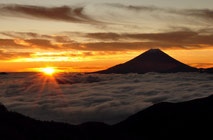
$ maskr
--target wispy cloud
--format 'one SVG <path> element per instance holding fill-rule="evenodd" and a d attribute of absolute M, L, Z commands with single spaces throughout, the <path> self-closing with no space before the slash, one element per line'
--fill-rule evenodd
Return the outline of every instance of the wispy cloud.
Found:
<path fill-rule="evenodd" d="M 153 6 L 143 6 L 128 5 L 117 3 L 109 3 L 104 5 L 109 6 L 113 8 L 119 8 L 127 11 L 140 12 L 146 12 L 151 13 L 155 12 L 158 15 L 170 14 L 176 16 L 176 15 L 183 16 L 183 21 L 184 19 L 184 17 L 189 16 L 187 17 L 192 17 L 199 18 L 199 20 L 213 20 L 213 9 L 181 9 L 169 8 Z"/>
<path fill-rule="evenodd" d="M 68 22 L 83 23 L 87 23 L 94 24 L 99 22 L 95 20 L 90 17 L 86 14 L 85 15 L 84 7 L 71 7 L 67 6 L 55 7 L 34 6 L 30 5 L 19 5 L 15 4 L 11 5 L 1 4 L 0 7 L 0 15 L 3 16 L 20 17 L 29 18 L 33 18 L 51 20 L 64 21 Z"/>
<path fill-rule="evenodd" d="M 213 20 L 213 10 L 211 9 L 188 9 L 181 11 L 182 10 L 178 11 L 177 12 L 177 13 L 190 16 L 193 16 L 205 19 L 206 20 Z"/>
<path fill-rule="evenodd" d="M 130 5 L 126 5 L 119 3 L 108 3 L 104 4 L 104 5 L 116 8 L 122 8 L 123 9 L 135 11 L 135 12 L 146 11 L 150 12 L 155 11 L 163 10 L 165 9 L 154 6 L 140 6 Z"/>
<path fill-rule="evenodd" d="M 182 9 L 166 8 L 154 6 L 147 6 L 141 5 L 137 6 L 133 5 L 128 5 L 117 3 L 102 4 L 102 6 L 106 7 L 99 13 L 103 15 L 94 16 L 97 14 L 90 13 L 86 10 L 86 6 L 66 6 L 68 5 L 57 7 L 50 7 L 40 6 L 28 5 L 6 4 L 0 4 L 0 16 L 19 17 L 23 18 L 36 19 L 51 20 L 69 22 L 79 23 L 83 23 L 95 25 L 100 25 L 97 27 L 103 27 L 111 28 L 107 25 L 119 24 L 123 25 L 122 20 L 120 22 L 115 19 L 122 19 L 120 15 L 124 14 L 128 16 L 133 16 L 128 14 L 130 10 L 131 11 L 136 13 L 133 13 L 136 20 L 142 20 L 138 13 L 145 13 L 145 16 L 154 18 L 156 20 L 160 20 L 160 22 L 165 22 L 165 23 L 178 16 L 182 16 L 177 18 L 181 23 L 188 22 L 193 19 L 194 22 L 196 18 L 200 19 L 198 21 L 207 23 L 207 20 L 213 19 L 213 10 L 209 9 Z M 108 19 L 108 21 L 104 21 L 101 16 L 106 17 L 111 15 L 109 14 L 113 15 L 112 19 Z M 113 9 L 123 9 L 122 14 L 115 10 Z M 105 10 L 107 6 L 108 9 L 112 9 L 112 12 L 110 13 Z M 94 5 L 98 7 L 96 8 L 101 8 L 100 5 Z M 162 16 L 163 18 L 164 21 L 162 21 Z M 112 21 L 116 20 L 116 22 Z M 188 19 L 185 18 L 188 17 Z"/>

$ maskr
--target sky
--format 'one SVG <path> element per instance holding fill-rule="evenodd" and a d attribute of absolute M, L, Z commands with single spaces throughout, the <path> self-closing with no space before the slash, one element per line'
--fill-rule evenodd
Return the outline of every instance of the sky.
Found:
<path fill-rule="evenodd" d="M 8 0 L 0 0 L 0 71 L 13 72 L 36 71 L 44 67 L 54 67 L 60 71 L 83 72 L 101 70 L 126 61 L 131 59 L 149 49 L 154 48 L 160 48 L 171 56 L 191 66 L 202 68 L 213 67 L 213 0 L 181 0 L 177 1 L 171 0 L 77 0 Z"/>

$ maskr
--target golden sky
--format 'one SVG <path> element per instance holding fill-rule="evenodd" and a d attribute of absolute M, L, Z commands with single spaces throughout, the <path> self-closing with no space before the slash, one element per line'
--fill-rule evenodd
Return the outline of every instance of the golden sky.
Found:
<path fill-rule="evenodd" d="M 160 48 L 171 56 L 189 65 L 201 68 L 213 67 L 213 9 L 213 2 L 209 0 L 191 0 L 185 1 L 181 0 L 177 2 L 165 0 L 134 0 L 134 2 L 126 0 L 92 0 L 82 0 L 78 1 L 70 0 L 63 0 L 59 1 L 53 0 L 0 0 L 0 71 L 13 72 L 36 71 L 43 67 L 54 67 L 62 71 L 84 72 L 100 70 L 126 61 L 133 58 L 147 50 L 153 48 Z"/>

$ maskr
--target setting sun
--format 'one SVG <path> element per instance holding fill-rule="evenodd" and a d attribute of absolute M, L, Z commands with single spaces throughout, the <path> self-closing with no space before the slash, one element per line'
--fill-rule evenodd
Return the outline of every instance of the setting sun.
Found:
<path fill-rule="evenodd" d="M 51 74 L 55 73 L 56 70 L 53 68 L 50 67 L 42 69 L 42 72 L 48 75 L 53 75 Z"/>

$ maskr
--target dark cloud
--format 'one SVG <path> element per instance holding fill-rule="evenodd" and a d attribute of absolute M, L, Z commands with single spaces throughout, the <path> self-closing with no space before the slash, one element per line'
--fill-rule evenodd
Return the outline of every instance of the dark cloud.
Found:
<path fill-rule="evenodd" d="M 81 45 L 74 48 L 73 46 L 73 49 L 82 50 L 100 51 L 124 51 L 131 50 L 129 51 L 140 50 L 144 50 L 152 48 L 157 48 L 155 47 L 162 48 L 168 48 L 172 49 L 173 46 L 168 46 L 167 44 L 163 44 L 151 42 L 96 42 L 94 43 L 86 43 L 82 45 Z"/>
<path fill-rule="evenodd" d="M 0 49 L 8 49 L 8 50 L 12 49 L 16 50 L 21 49 L 26 49 L 24 50 L 31 49 L 57 49 L 61 48 L 57 45 L 52 44 L 50 40 L 42 39 L 29 39 L 25 40 L 21 39 L 0 39 Z"/>
<path fill-rule="evenodd" d="M 8 60 L 20 58 L 26 57 L 24 58 L 29 57 L 30 57 L 32 53 L 26 52 L 9 52 L 2 50 L 0 50 L 0 60 Z"/>
<path fill-rule="evenodd" d="M 13 48 L 20 47 L 20 45 L 16 44 L 13 39 L 0 39 L 0 48 L 8 48 L 12 47 Z"/>
<path fill-rule="evenodd" d="M 143 40 L 145 39 L 157 41 L 164 41 L 173 42 L 182 41 L 194 36 L 197 36 L 198 34 L 197 32 L 189 31 L 177 31 L 175 32 L 156 33 L 137 33 L 133 34 L 125 33 L 120 34 L 118 33 L 88 33 L 86 36 L 86 37 L 94 39 L 105 40 L 123 40 L 130 39 Z"/>
<path fill-rule="evenodd" d="M 41 37 L 42 36 L 36 33 L 30 32 L 1 32 L 0 34 L 1 34 L 8 37 L 17 38 L 26 38 L 30 37 L 35 38 Z"/>
<path fill-rule="evenodd" d="M 104 5 L 116 8 L 120 8 L 128 10 L 132 10 L 137 12 L 142 11 L 146 11 L 150 12 L 154 11 L 163 10 L 165 9 L 153 6 L 140 6 L 130 5 L 126 5 L 118 3 L 108 3 Z"/>
<path fill-rule="evenodd" d="M 63 35 L 52 35 L 42 34 L 31 32 L 0 32 L 1 35 L 2 33 L 2 35 L 16 39 L 16 38 L 27 39 L 45 39 L 54 41 L 59 43 L 72 42 L 73 42 L 70 38 L 69 36 Z"/>
<path fill-rule="evenodd" d="M 34 33 L 1 33 L 3 34 L 13 38 L 14 39 L 0 39 L 0 48 L 4 48 L 9 47 L 7 48 L 23 49 L 23 48 L 27 49 L 31 49 L 36 48 L 46 50 L 44 49 L 61 50 L 70 50 L 93 51 L 113 51 L 144 50 L 152 48 L 171 49 L 199 49 L 212 48 L 213 44 L 213 34 L 200 31 L 197 32 L 185 29 L 187 30 L 170 32 L 152 33 L 111 33 L 113 32 L 105 33 L 84 33 L 86 34 L 81 33 L 79 37 L 82 37 L 87 40 L 92 40 L 89 42 L 76 42 L 70 39 L 71 37 L 68 35 L 56 36 L 58 35 L 42 35 Z M 17 38 L 15 37 L 20 37 L 24 38 Z M 87 54 L 88 56 L 93 54 Z M 26 37 L 28 39 L 23 39 Z"/>
<path fill-rule="evenodd" d="M 4 16 L 21 17 L 32 18 L 36 18 L 50 20 L 64 21 L 68 22 L 85 23 L 97 23 L 99 22 L 91 18 L 84 13 L 84 7 L 71 7 L 67 6 L 55 7 L 46 7 L 40 6 L 22 5 L 16 5 L 18 4 L 10 5 L 3 4 L 1 5 L 0 6 L 0 15 Z"/>
<path fill-rule="evenodd" d="M 40 57 L 83 57 L 96 56 L 100 54 L 98 53 L 94 53 L 89 51 L 85 51 L 80 53 L 73 52 L 59 53 L 47 54 L 43 53 L 45 54 L 39 54 Z M 105 56 L 107 54 L 106 52 Z"/>
<path fill-rule="evenodd" d="M 85 37 L 94 39 L 103 40 L 116 40 L 114 41 L 120 40 L 122 36 L 120 34 L 116 33 L 109 32 L 107 33 L 89 33 L 85 35 Z"/>
<path fill-rule="evenodd" d="M 28 46 L 32 47 L 44 49 L 59 49 L 59 46 L 52 44 L 50 40 L 42 39 L 31 39 L 27 40 L 24 40 L 31 45 Z"/>
<path fill-rule="evenodd" d="M 160 33 L 137 33 L 133 34 L 125 33 L 89 33 L 85 35 L 85 36 L 89 38 L 94 39 L 101 41 L 102 42 L 91 43 L 85 44 L 85 48 L 81 48 L 84 49 L 88 48 L 93 49 L 103 49 L 107 50 L 107 48 L 110 50 L 137 50 L 142 49 L 157 48 L 155 47 L 166 49 L 199 49 L 210 48 L 213 44 L 213 34 L 203 34 L 202 32 L 198 32 L 187 30 L 183 31 L 168 32 Z"/>
<path fill-rule="evenodd" d="M 178 12 L 184 14 L 182 15 L 194 16 L 206 19 L 207 20 L 213 20 L 213 10 L 209 9 L 188 9 L 190 10 L 185 10 L 181 12 L 182 11 Z"/>

